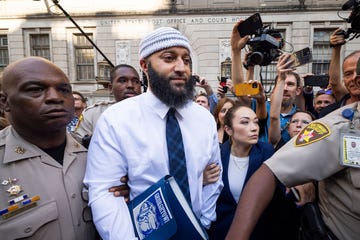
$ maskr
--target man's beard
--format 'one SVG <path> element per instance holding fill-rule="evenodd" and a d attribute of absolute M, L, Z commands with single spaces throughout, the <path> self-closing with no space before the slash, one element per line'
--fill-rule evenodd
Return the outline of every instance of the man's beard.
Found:
<path fill-rule="evenodd" d="M 290 97 L 287 99 L 283 99 L 282 102 L 282 108 L 286 108 L 293 105 L 295 103 L 296 99 L 295 95 L 294 97 Z"/>
<path fill-rule="evenodd" d="M 148 65 L 148 70 L 149 82 L 151 90 L 154 94 L 157 97 L 164 103 L 168 106 L 176 108 L 184 106 L 187 102 L 193 100 L 195 91 L 195 86 L 194 82 L 189 79 L 185 82 L 184 89 L 180 90 L 174 89 L 170 84 L 170 79 L 162 76 L 155 71 L 152 67 L 150 63 Z"/>
<path fill-rule="evenodd" d="M 282 106 L 281 104 L 282 108 L 286 108 L 292 105 L 293 103 L 293 101 L 289 99 L 290 100 L 282 101 Z"/>

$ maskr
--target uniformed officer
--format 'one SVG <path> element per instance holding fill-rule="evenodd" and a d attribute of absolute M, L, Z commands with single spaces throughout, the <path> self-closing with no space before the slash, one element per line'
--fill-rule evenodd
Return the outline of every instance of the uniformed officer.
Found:
<path fill-rule="evenodd" d="M 85 173 L 87 151 L 66 132 L 66 126 L 73 116 L 74 110 L 74 100 L 69 81 L 63 71 L 48 60 L 37 57 L 30 57 L 15 62 L 6 67 L 3 73 L 3 91 L 0 98 L 5 110 L 9 115 L 11 125 L 0 132 L 0 235 L 2 240 L 23 239 L 57 239 L 62 240 L 77 239 L 95 239 L 95 229 L 92 224 L 89 209 L 82 193 L 82 181 Z"/>
<path fill-rule="evenodd" d="M 319 205 L 322 217 L 329 230 L 322 239 L 357 239 L 360 235 L 360 137 L 360 101 L 337 110 L 305 127 L 302 131 L 269 159 L 262 166 L 250 179 L 244 190 L 238 205 L 235 217 L 226 239 L 248 239 L 258 218 L 272 197 L 275 188 L 276 178 L 289 187 L 315 180 L 319 182 Z M 354 80 L 360 89 L 360 76 Z M 360 75 L 360 70 L 356 74 Z"/>
<path fill-rule="evenodd" d="M 124 99 L 138 95 L 141 93 L 141 81 L 138 73 L 135 68 L 130 65 L 125 64 L 121 64 L 116 66 L 112 70 L 110 74 L 110 80 L 109 89 L 112 95 L 113 93 L 116 101 L 103 101 L 95 104 L 85 109 L 77 127 L 75 133 L 78 138 L 83 139 L 86 135 L 91 136 L 95 128 L 96 123 L 102 112 L 114 103 L 124 100 Z"/>

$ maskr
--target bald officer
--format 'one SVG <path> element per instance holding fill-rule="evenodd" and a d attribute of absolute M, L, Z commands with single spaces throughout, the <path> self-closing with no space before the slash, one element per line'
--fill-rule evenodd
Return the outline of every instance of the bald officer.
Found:
<path fill-rule="evenodd" d="M 0 98 L 5 110 L 9 115 L 11 125 L 0 132 L 0 239 L 5 240 L 21 239 L 66 240 L 95 239 L 95 229 L 91 221 L 89 209 L 82 193 L 82 180 L 84 176 L 87 151 L 66 132 L 66 126 L 72 118 L 74 111 L 74 101 L 70 83 L 63 71 L 48 60 L 37 57 L 30 57 L 15 62 L 6 67 L 2 75 L 3 90 Z"/>
<path fill-rule="evenodd" d="M 319 207 L 324 221 L 329 230 L 325 239 L 358 239 L 360 235 L 360 110 L 360 102 L 356 102 L 335 111 L 323 118 L 311 123 L 260 167 L 258 171 L 252 176 L 245 188 L 237 208 L 236 215 L 227 236 L 226 240 L 243 239 L 248 239 L 257 220 L 273 195 L 277 178 L 288 187 L 312 181 L 319 181 Z M 360 89 L 360 75 L 355 80 Z"/>

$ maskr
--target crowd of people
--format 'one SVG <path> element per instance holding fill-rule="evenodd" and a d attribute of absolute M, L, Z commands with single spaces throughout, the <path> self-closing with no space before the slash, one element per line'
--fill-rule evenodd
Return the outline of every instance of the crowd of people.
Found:
<path fill-rule="evenodd" d="M 331 36 L 332 55 L 329 71 L 329 85 L 321 90 L 304 85 L 302 75 L 297 72 L 290 54 L 284 53 L 277 59 L 275 85 L 271 95 L 267 96 L 260 81 L 255 81 L 254 66 L 247 64 L 245 73 L 242 64 L 248 60 L 244 50 L 250 36 L 241 37 L 237 29 L 243 19 L 234 25 L 231 35 L 232 73 L 226 84 L 229 93 L 225 95 L 224 86 L 219 83 L 215 92 L 206 79 L 191 72 L 191 47 L 187 38 L 175 28 L 161 27 L 151 32 L 142 39 L 139 46 L 139 63 L 148 80 L 147 92 L 141 92 L 142 80 L 134 67 L 126 64 L 115 66 L 110 73 L 109 93 L 114 96 L 114 101 L 99 102 L 89 107 L 83 94 L 72 90 L 68 77 L 58 66 L 41 57 L 28 57 L 9 64 L 2 73 L 1 80 L 0 183 L 0 230 L 2 239 L 137 239 L 127 203 L 166 175 L 173 175 L 196 217 L 211 239 L 356 239 L 360 232 L 360 168 L 360 119 L 359 107 L 360 93 L 360 50 L 349 54 L 344 60 L 340 69 L 340 50 L 345 41 L 338 28 Z M 235 87 L 243 83 L 257 84 L 258 93 L 237 97 Z M 313 227 L 309 218 L 320 224 Z M 310 208 L 318 210 L 309 213 Z"/>

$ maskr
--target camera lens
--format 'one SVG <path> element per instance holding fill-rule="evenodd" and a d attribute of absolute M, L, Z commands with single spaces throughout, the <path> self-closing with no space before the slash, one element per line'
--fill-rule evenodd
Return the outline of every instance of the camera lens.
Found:
<path fill-rule="evenodd" d="M 252 88 L 257 88 L 257 83 L 255 82 L 253 83 L 252 84 Z"/>
<path fill-rule="evenodd" d="M 254 52 L 248 57 L 250 58 L 250 62 L 254 64 L 255 65 L 260 65 L 262 63 L 264 56 L 261 52 Z"/>

